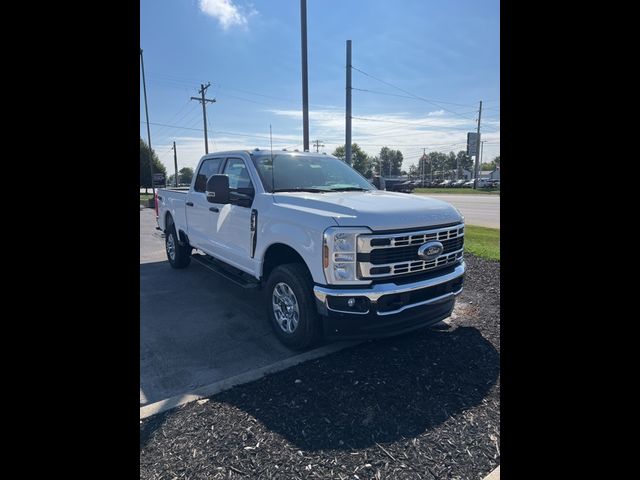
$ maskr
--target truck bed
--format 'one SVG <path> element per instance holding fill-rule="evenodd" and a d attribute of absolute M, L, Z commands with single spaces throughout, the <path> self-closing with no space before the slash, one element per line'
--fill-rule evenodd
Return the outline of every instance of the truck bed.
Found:
<path fill-rule="evenodd" d="M 163 231 L 166 227 L 165 225 L 166 211 L 170 212 L 178 231 L 182 228 L 185 232 L 187 223 L 186 220 L 185 203 L 189 188 L 165 188 L 159 189 L 157 193 L 159 206 L 158 225 Z"/>

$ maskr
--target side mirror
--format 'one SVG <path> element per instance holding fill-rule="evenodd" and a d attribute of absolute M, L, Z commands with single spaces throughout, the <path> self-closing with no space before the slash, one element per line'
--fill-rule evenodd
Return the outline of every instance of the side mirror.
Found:
<path fill-rule="evenodd" d="M 226 204 L 230 203 L 229 196 L 229 180 L 227 175 L 222 175 L 218 174 L 216 175 L 212 175 L 207 182 L 206 189 L 206 195 L 207 201 L 211 203 Z"/>

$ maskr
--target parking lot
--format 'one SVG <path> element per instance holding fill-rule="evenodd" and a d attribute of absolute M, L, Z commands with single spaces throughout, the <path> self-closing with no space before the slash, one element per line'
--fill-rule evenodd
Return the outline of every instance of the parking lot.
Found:
<path fill-rule="evenodd" d="M 263 310 L 260 292 L 248 291 L 229 283 L 195 262 L 183 270 L 172 269 L 167 262 L 163 240 L 155 227 L 155 212 L 151 209 L 142 209 L 140 215 L 140 406 L 192 391 L 198 388 L 289 357 L 296 354 L 282 346 L 272 333 Z"/>

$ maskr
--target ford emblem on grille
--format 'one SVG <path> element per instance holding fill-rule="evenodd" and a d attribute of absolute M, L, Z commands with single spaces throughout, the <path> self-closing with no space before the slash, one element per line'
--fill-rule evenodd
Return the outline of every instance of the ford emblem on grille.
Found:
<path fill-rule="evenodd" d="M 419 257 L 428 260 L 432 260 L 436 258 L 443 252 L 444 248 L 443 244 L 437 241 L 433 241 L 424 244 L 420 246 L 417 253 Z"/>

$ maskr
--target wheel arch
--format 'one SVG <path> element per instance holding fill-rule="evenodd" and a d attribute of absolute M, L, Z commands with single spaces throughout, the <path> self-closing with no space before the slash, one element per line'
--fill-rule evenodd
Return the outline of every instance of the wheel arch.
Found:
<path fill-rule="evenodd" d="M 311 278 L 311 272 L 306 262 L 301 254 L 294 248 L 286 244 L 279 242 L 275 242 L 268 247 L 265 251 L 260 274 L 263 281 L 267 280 L 271 271 L 280 265 L 291 263 L 303 264 Z"/>

